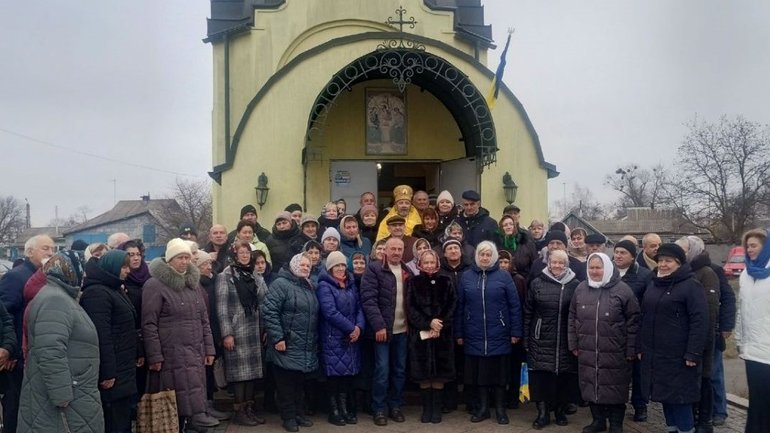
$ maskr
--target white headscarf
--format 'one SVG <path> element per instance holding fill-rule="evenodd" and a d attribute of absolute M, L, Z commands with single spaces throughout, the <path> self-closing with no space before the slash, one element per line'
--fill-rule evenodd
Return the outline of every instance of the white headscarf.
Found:
<path fill-rule="evenodd" d="M 589 267 L 590 266 L 590 262 L 595 256 L 601 259 L 603 263 L 603 270 L 604 272 L 601 281 L 593 281 L 589 274 L 587 281 L 589 286 L 593 288 L 600 288 L 604 286 L 609 282 L 613 275 L 614 271 L 614 266 L 610 258 L 606 254 L 602 253 L 591 253 L 586 262 L 586 266 Z"/>

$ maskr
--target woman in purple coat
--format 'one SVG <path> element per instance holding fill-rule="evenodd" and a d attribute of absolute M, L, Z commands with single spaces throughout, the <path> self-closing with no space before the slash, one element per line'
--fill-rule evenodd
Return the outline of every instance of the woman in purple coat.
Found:
<path fill-rule="evenodd" d="M 326 270 L 321 272 L 317 292 L 320 310 L 319 337 L 324 368 L 326 373 L 330 407 L 328 419 L 330 423 L 338 426 L 357 423 L 355 409 L 348 406 L 349 396 L 353 391 L 353 378 L 360 371 L 361 361 L 360 349 L 358 342 L 365 324 L 364 316 L 354 278 L 347 270 L 347 259 L 341 252 L 335 251 L 330 253 L 326 260 Z"/>

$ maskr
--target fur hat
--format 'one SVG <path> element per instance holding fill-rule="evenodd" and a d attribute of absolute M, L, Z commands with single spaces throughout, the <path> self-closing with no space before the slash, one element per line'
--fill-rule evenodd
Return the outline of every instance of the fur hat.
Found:
<path fill-rule="evenodd" d="M 400 200 L 407 200 L 411 201 L 413 194 L 413 190 L 410 186 L 406 185 L 399 185 L 393 189 L 394 202 L 398 202 Z"/>
<path fill-rule="evenodd" d="M 677 260 L 681 264 L 686 263 L 686 255 L 683 249 L 678 245 L 674 243 L 663 243 L 658 249 L 655 259 L 657 261 L 661 257 L 671 257 Z"/>
<path fill-rule="evenodd" d="M 340 264 L 347 265 L 347 260 L 344 254 L 338 251 L 333 251 L 327 257 L 325 266 L 327 271 L 331 271 L 333 267 Z"/>
<path fill-rule="evenodd" d="M 616 249 L 621 248 L 626 250 L 634 257 L 636 257 L 637 252 L 635 244 L 629 240 L 622 240 L 618 242 L 615 245 L 614 249 Z"/>
<path fill-rule="evenodd" d="M 331 237 L 335 238 L 339 242 L 341 239 L 339 232 L 335 228 L 331 227 L 330 227 L 326 229 L 322 235 L 321 239 L 321 243 L 323 243 L 325 239 Z"/>
<path fill-rule="evenodd" d="M 166 246 L 165 258 L 167 262 L 169 261 L 178 255 L 184 253 L 192 255 L 190 247 L 188 243 L 180 238 L 174 238 L 169 241 Z"/>
<path fill-rule="evenodd" d="M 436 204 L 442 201 L 443 200 L 447 200 L 454 204 L 454 200 L 451 194 L 448 190 L 444 190 L 439 193 L 439 194 L 436 200 Z"/>

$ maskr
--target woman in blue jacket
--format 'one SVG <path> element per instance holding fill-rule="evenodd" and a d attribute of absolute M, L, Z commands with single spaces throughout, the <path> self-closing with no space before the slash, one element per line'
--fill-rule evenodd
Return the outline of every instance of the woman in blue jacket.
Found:
<path fill-rule="evenodd" d="M 455 318 L 455 334 L 458 345 L 464 346 L 465 358 L 464 378 L 466 384 L 478 387 L 479 393 L 479 407 L 471 417 L 471 422 L 480 422 L 490 417 L 489 404 L 489 394 L 490 388 L 494 390 L 496 413 L 496 419 L 499 424 L 508 424 L 509 421 L 505 410 L 505 388 L 510 379 L 510 356 L 513 345 L 518 343 L 522 334 L 522 318 L 520 304 L 516 288 L 510 273 L 500 269 L 497 263 L 498 255 L 496 246 L 492 242 L 483 241 L 476 247 L 475 264 L 463 273 L 459 284 L 457 306 Z"/>
<path fill-rule="evenodd" d="M 319 330 L 322 356 L 325 372 L 328 378 L 327 382 L 329 402 L 329 423 L 336 425 L 354 424 L 358 421 L 354 410 L 348 410 L 348 396 L 353 392 L 353 377 L 360 372 L 361 360 L 359 341 L 365 321 L 354 277 L 347 271 L 346 258 L 340 251 L 334 251 L 326 259 L 326 270 L 320 273 L 317 293 L 320 309 Z"/>

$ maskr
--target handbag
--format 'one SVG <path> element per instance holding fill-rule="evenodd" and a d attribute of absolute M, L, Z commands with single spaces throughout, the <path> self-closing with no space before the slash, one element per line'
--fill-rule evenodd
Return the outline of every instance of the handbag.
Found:
<path fill-rule="evenodd" d="M 228 384 L 225 373 L 225 369 L 224 360 L 221 358 L 217 358 L 214 363 L 213 366 L 214 379 L 215 383 L 218 388 L 222 389 L 227 388 Z"/>
<path fill-rule="evenodd" d="M 137 410 L 136 433 L 179 433 L 179 422 L 177 408 L 176 395 L 174 389 L 163 389 L 160 372 L 149 371 L 147 375 L 147 391 L 141 398 L 138 404 Z"/>
<path fill-rule="evenodd" d="M 521 403 L 526 403 L 530 401 L 529 383 L 528 376 L 528 367 L 526 362 L 521 364 L 521 371 L 519 393 L 519 399 Z"/>

